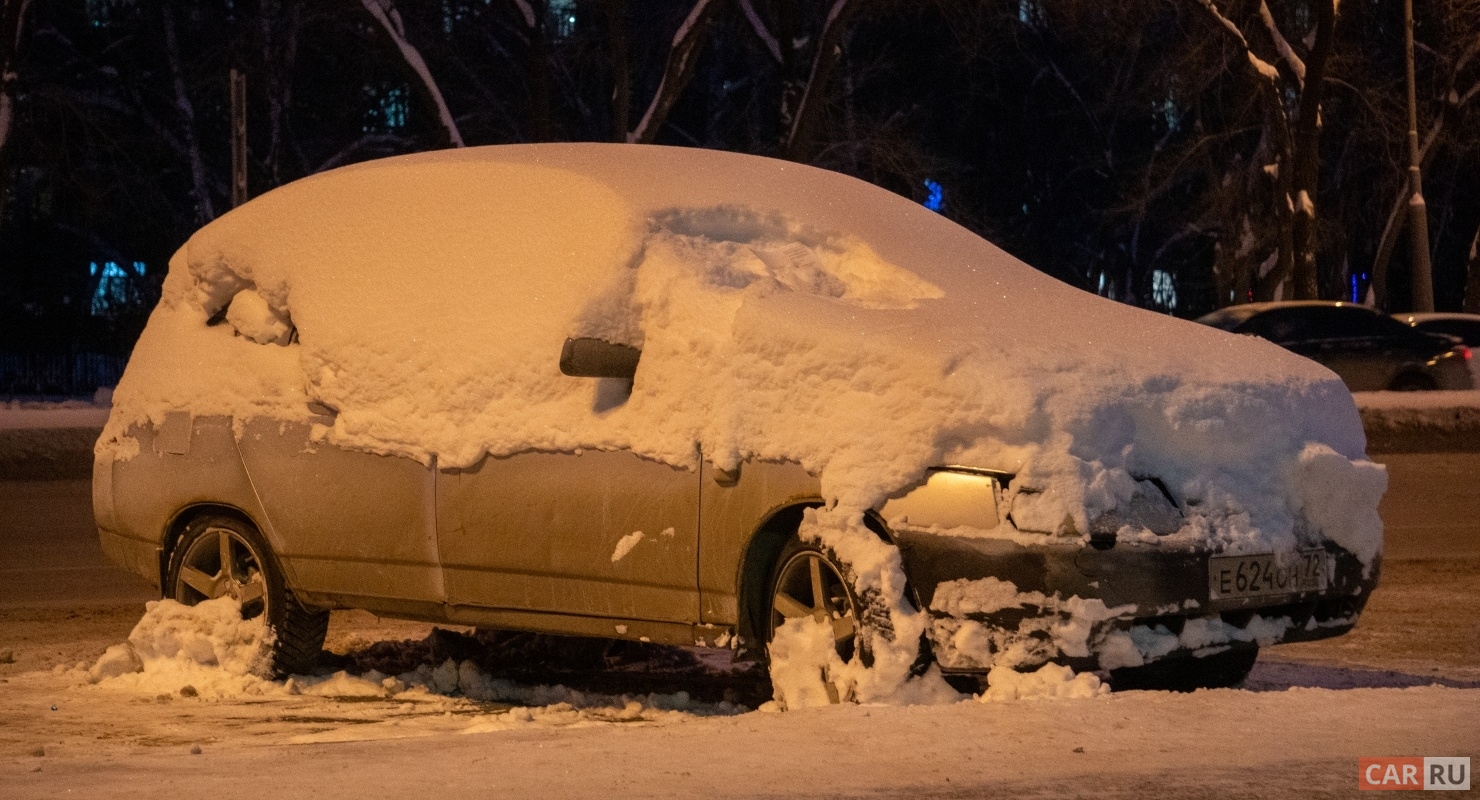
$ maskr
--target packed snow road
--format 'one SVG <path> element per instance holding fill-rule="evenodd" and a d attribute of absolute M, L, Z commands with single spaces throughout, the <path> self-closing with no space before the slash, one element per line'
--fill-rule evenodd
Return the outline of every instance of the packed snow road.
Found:
<path fill-rule="evenodd" d="M 89 685 L 85 671 L 109 646 L 125 641 L 153 590 L 104 562 L 94 540 L 85 481 L 0 483 L 0 783 L 5 797 L 108 796 L 202 795 L 354 797 L 420 793 L 433 784 L 446 797 L 483 796 L 498 790 L 522 797 L 649 796 L 971 797 L 1002 793 L 1024 796 L 1332 797 L 1356 791 L 1358 756 L 1480 754 L 1480 497 L 1480 453 L 1379 455 L 1391 470 L 1391 488 L 1382 505 L 1389 540 L 1383 582 L 1355 631 L 1339 639 L 1267 649 L 1245 688 L 1180 695 L 1148 692 L 907 707 L 851 706 L 776 714 L 751 711 L 764 684 L 752 674 L 716 675 L 714 652 L 632 660 L 615 673 L 560 673 L 574 689 L 546 688 L 472 671 L 481 701 L 408 688 L 397 693 L 366 680 L 424 664 L 426 670 L 463 657 L 472 639 L 358 613 L 336 613 L 327 644 L 348 674 L 325 682 L 233 688 L 207 671 L 187 682 L 170 674 Z"/>

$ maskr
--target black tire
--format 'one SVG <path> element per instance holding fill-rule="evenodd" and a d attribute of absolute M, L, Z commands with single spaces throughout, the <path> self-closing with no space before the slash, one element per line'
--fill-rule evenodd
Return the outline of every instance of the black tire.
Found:
<path fill-rule="evenodd" d="M 1413 373 L 1407 373 L 1396 377 L 1387 389 L 1391 391 L 1432 391 L 1438 388 L 1436 381 L 1431 376 Z"/>
<path fill-rule="evenodd" d="M 1110 685 L 1114 691 L 1135 690 L 1161 690 L 1181 692 L 1191 692 L 1198 689 L 1233 688 L 1243 683 L 1255 664 L 1258 654 L 1258 646 L 1234 648 L 1200 658 L 1190 657 L 1169 659 L 1138 667 L 1115 669 L 1110 672 Z"/>
<path fill-rule="evenodd" d="M 274 677 L 312 672 L 320 656 L 330 613 L 302 605 L 285 586 L 282 575 L 266 542 L 253 526 L 231 516 L 205 515 L 190 521 L 171 554 L 164 595 L 190 606 L 207 599 L 232 596 L 241 601 L 244 620 L 264 615 L 275 639 L 271 655 L 271 670 Z"/>

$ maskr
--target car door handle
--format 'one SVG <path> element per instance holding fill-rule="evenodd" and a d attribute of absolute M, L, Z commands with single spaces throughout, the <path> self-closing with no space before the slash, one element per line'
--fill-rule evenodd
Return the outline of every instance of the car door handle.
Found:
<path fill-rule="evenodd" d="M 338 410 L 317 401 L 310 401 L 308 404 L 308 410 L 310 413 L 312 422 L 328 426 L 332 426 L 338 414 Z"/>
<path fill-rule="evenodd" d="M 715 483 L 723 487 L 730 487 L 735 486 L 739 482 L 741 474 L 741 467 L 738 463 L 733 470 L 728 470 L 717 467 L 713 467 L 713 478 Z"/>

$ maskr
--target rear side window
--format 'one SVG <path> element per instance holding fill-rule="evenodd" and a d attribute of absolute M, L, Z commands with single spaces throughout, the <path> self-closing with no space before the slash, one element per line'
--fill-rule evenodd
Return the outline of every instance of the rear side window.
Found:
<path fill-rule="evenodd" d="M 1445 334 L 1461 338 L 1465 344 L 1471 346 L 1480 345 L 1480 321 L 1453 319 L 1422 321 L 1413 327 L 1424 332 Z"/>
<path fill-rule="evenodd" d="M 1276 309 L 1259 315 L 1240 328 L 1240 332 L 1254 334 L 1278 343 L 1336 339 L 1401 336 L 1406 333 L 1401 323 L 1365 309 L 1354 307 L 1317 307 Z"/>

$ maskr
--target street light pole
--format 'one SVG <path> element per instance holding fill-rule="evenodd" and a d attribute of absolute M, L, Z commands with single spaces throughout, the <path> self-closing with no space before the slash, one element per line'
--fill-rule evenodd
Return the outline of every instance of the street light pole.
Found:
<path fill-rule="evenodd" d="M 1409 192 L 1408 210 L 1411 251 L 1412 310 L 1416 312 L 1434 312 L 1433 285 L 1428 233 L 1426 204 L 1422 192 L 1419 142 L 1417 128 L 1416 82 L 1414 61 L 1413 16 L 1413 0 L 1404 0 L 1404 13 L 1408 116 L 1408 145 L 1410 162 L 1408 170 Z"/>

